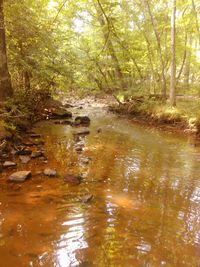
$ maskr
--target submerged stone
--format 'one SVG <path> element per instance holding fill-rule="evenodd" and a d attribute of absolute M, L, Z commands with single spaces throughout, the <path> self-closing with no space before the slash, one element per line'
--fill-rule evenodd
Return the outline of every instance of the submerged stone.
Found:
<path fill-rule="evenodd" d="M 75 185 L 79 185 L 81 183 L 82 177 L 77 175 L 69 174 L 65 174 L 64 177 L 64 181 L 71 184 Z"/>
<path fill-rule="evenodd" d="M 9 176 L 9 181 L 22 182 L 23 182 L 27 179 L 31 177 L 31 171 L 19 171 L 14 173 Z"/>

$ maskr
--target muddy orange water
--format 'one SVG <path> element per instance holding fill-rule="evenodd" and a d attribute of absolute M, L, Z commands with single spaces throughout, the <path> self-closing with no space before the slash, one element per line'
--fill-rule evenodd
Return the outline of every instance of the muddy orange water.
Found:
<path fill-rule="evenodd" d="M 71 266 L 124 267 L 155 267 L 159 266 L 200 267 L 200 148 L 195 147 L 192 141 L 181 136 L 167 133 L 135 125 L 125 118 L 119 118 L 112 114 L 108 114 L 101 108 L 88 108 L 79 111 L 74 109 L 73 113 L 82 113 L 91 116 L 90 135 L 82 139 L 85 147 L 83 152 L 77 153 L 74 149 L 75 143 L 72 133 L 74 129 L 69 126 L 56 125 L 51 122 L 42 122 L 37 126 L 36 131 L 44 135 L 46 154 L 48 158 L 48 164 L 43 163 L 38 160 L 33 160 L 26 165 L 17 164 L 19 170 L 32 170 L 33 175 L 31 179 L 22 184 L 7 183 L 6 179 L 11 171 L 3 174 L 0 180 L 0 267 L 49 266 L 65 267 Z M 82 183 L 77 186 L 69 185 L 64 182 L 62 176 L 64 172 L 75 174 L 80 174 L 84 177 Z M 61 176 L 57 178 L 48 178 L 36 173 L 43 170 L 47 166 L 57 169 Z M 80 199 L 86 194 L 94 194 L 93 199 L 88 203 L 82 203 Z M 97 132 L 98 127 L 103 130 Z M 89 159 L 89 165 L 85 161 Z"/>

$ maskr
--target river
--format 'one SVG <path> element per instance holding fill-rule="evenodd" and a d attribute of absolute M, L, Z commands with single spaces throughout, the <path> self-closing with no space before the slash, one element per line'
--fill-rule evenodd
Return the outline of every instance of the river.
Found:
<path fill-rule="evenodd" d="M 155 267 L 159 266 L 194 267 L 200 266 L 200 148 L 194 146 L 193 141 L 179 134 L 172 134 L 160 131 L 153 128 L 137 125 L 125 118 L 121 118 L 101 108 L 88 107 L 82 110 L 74 109 L 73 113 L 88 115 L 91 119 L 90 134 L 82 138 L 84 150 L 78 153 L 74 149 L 76 142 L 73 137 L 74 127 L 63 125 L 56 125 L 52 122 L 40 122 L 34 131 L 43 134 L 48 164 L 42 163 L 38 160 L 33 160 L 26 165 L 18 165 L 18 170 L 32 170 L 33 174 L 32 178 L 24 183 L 20 184 L 6 183 L 9 172 L 2 174 L 0 180 L 0 266 L 5 267 L 51 266 L 62 267 L 75 266 L 88 267 L 92 266 L 103 267 Z M 62 177 L 65 172 L 82 175 L 83 179 L 81 185 L 70 185 L 65 182 Z M 37 172 L 42 170 L 47 166 L 56 169 L 60 176 L 56 178 L 48 178 Z M 92 193 L 93 199 L 87 203 L 82 203 L 82 197 Z"/>

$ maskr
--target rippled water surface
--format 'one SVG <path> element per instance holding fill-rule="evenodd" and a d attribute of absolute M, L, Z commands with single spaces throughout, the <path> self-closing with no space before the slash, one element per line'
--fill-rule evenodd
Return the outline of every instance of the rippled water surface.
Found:
<path fill-rule="evenodd" d="M 42 163 L 38 160 L 33 160 L 25 166 L 19 165 L 18 169 L 32 170 L 33 175 L 31 179 L 22 184 L 13 184 L 5 182 L 9 173 L 2 174 L 0 181 L 0 266 L 4 267 L 43 266 L 49 267 L 53 266 L 66 267 L 70 266 L 125 267 L 155 267 L 159 266 L 200 267 L 200 149 L 192 145 L 191 141 L 181 136 L 135 125 L 126 119 L 119 118 L 100 109 L 89 108 L 81 111 L 73 110 L 91 117 L 90 135 L 82 139 L 84 146 L 84 151 L 78 154 L 74 149 L 76 142 L 73 138 L 72 133 L 75 129 L 68 126 L 56 125 L 51 122 L 44 122 L 39 124 L 36 130 L 44 135 L 46 154 L 48 158 L 48 164 Z M 63 176 L 65 172 L 75 174 L 82 174 L 83 180 L 80 185 L 69 185 L 64 182 Z M 56 178 L 47 178 L 36 172 L 44 170 L 47 165 L 58 170 L 60 177 Z M 81 198 L 86 194 L 94 194 L 93 199 L 88 203 L 82 203 Z M 85 164 L 85 158 L 90 158 L 89 164 Z"/>

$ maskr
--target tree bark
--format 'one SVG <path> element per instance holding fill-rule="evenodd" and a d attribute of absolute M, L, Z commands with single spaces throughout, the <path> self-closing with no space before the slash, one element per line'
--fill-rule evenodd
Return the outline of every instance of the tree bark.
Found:
<path fill-rule="evenodd" d="M 110 23 L 109 19 L 106 14 L 100 1 L 99 0 L 97 1 L 98 5 L 95 5 L 96 10 L 97 12 L 98 20 L 100 24 L 102 27 L 104 38 L 108 48 L 108 51 L 112 59 L 117 77 L 123 89 L 127 88 L 124 80 L 124 76 L 122 72 L 121 67 L 114 48 L 112 41 L 109 36 L 111 31 L 110 27 Z M 107 25 L 108 30 L 105 29 L 105 26 Z"/>
<path fill-rule="evenodd" d="M 187 38 L 188 40 L 187 35 L 187 30 L 185 33 L 185 45 L 183 57 L 182 62 L 180 69 L 176 78 L 176 83 L 177 85 L 182 74 L 182 70 L 183 71 L 186 58 L 187 50 Z"/>
<path fill-rule="evenodd" d="M 3 101 L 12 96 L 13 95 L 13 91 L 11 81 L 10 75 L 8 69 L 7 58 L 6 47 L 6 43 L 5 30 L 4 21 L 3 4 L 3 0 L 0 0 L 0 100 Z"/>
<path fill-rule="evenodd" d="M 184 79 L 183 84 L 184 82 L 184 87 L 185 89 L 189 89 L 190 85 L 190 73 L 191 57 L 191 52 L 192 40 L 192 36 L 190 33 L 189 38 L 189 45 L 186 50 L 186 58 L 185 62 L 184 75 Z"/>
<path fill-rule="evenodd" d="M 160 62 L 161 71 L 162 83 L 162 95 L 165 100 L 166 98 L 166 83 L 164 62 L 163 59 L 161 45 L 159 34 L 157 30 L 156 24 L 150 7 L 149 0 L 145 0 L 150 18 L 154 33 L 156 38 L 157 44 L 157 48 L 159 56 Z"/>
<path fill-rule="evenodd" d="M 200 44 L 200 31 L 198 18 L 198 14 L 196 8 L 196 6 L 194 0 L 192 0 L 192 2 L 193 12 L 195 17 L 196 23 L 196 27 L 198 35 L 199 41 L 199 46 Z"/>
<path fill-rule="evenodd" d="M 171 70 L 170 87 L 170 102 L 171 106 L 176 106 L 176 96 L 175 92 L 176 80 L 176 53 L 175 49 L 176 45 L 175 39 L 176 35 L 176 0 L 172 0 L 172 7 L 171 24 Z"/>

